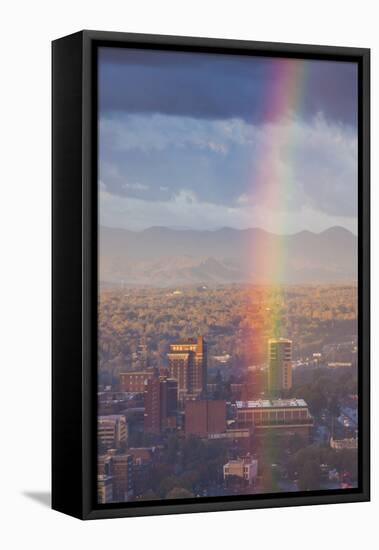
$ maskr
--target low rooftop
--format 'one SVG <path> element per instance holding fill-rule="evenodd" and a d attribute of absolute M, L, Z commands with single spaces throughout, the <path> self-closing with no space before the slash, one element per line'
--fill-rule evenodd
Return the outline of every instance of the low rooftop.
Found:
<path fill-rule="evenodd" d="M 98 418 L 98 422 L 104 422 L 109 420 L 114 421 L 121 420 L 125 420 L 125 415 L 119 414 L 113 414 L 111 415 L 99 415 Z"/>
<path fill-rule="evenodd" d="M 292 344 L 292 340 L 285 338 L 280 337 L 278 338 L 269 338 L 268 341 L 271 344 L 290 343 Z"/>
<path fill-rule="evenodd" d="M 292 399 L 262 399 L 251 401 L 237 401 L 236 404 L 237 408 L 241 409 L 242 408 L 278 408 L 301 407 L 306 407 L 308 406 L 304 399 L 290 398 Z"/>
<path fill-rule="evenodd" d="M 242 458 L 234 459 L 228 461 L 224 466 L 238 465 L 245 464 L 243 465 L 253 464 L 257 462 L 257 459 L 255 459 L 251 457 L 246 457 Z"/>

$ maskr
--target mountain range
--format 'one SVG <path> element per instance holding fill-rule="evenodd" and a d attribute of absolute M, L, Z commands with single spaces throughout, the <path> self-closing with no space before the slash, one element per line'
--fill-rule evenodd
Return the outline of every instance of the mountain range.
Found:
<path fill-rule="evenodd" d="M 343 227 L 332 227 L 320 233 L 304 231 L 291 235 L 276 235 L 257 228 L 246 229 L 222 228 L 210 231 L 161 227 L 152 227 L 142 231 L 110 228 L 102 226 L 99 232 L 99 274 L 101 284 L 145 285 L 163 287 L 203 284 L 254 283 L 260 284 L 273 283 L 295 284 L 322 283 L 345 283 L 357 280 L 357 237 Z"/>

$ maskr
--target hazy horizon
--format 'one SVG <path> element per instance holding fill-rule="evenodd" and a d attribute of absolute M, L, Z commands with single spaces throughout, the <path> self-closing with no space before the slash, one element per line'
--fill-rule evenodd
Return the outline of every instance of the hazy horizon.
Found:
<path fill-rule="evenodd" d="M 263 283 L 345 282 L 357 278 L 357 237 L 345 228 L 335 227 L 319 233 L 304 231 L 289 235 L 278 235 L 255 228 L 241 230 L 230 228 L 221 228 L 217 230 L 182 229 L 163 227 L 151 227 L 142 231 L 133 231 L 102 226 L 100 230 L 99 265 L 100 279 L 104 281 L 160 286 L 179 286 L 191 284 L 211 284 L 255 282 Z"/>
<path fill-rule="evenodd" d="M 139 233 L 151 230 L 160 229 L 166 229 L 172 231 L 185 232 L 183 231 L 205 232 L 230 231 L 261 231 L 277 236 L 289 237 L 303 233 L 311 233 L 315 235 L 319 235 L 327 232 L 331 230 L 343 230 L 351 233 L 354 237 L 358 237 L 358 235 L 349 229 L 339 225 L 330 226 L 318 231 L 311 231 L 307 229 L 301 229 L 295 232 L 285 233 L 275 233 L 258 226 L 237 227 L 227 226 L 223 226 L 208 228 L 194 228 L 183 226 L 157 225 L 152 225 L 141 228 L 124 227 L 100 224 L 100 229 L 107 229 L 123 231 L 129 231 L 135 233 Z"/>

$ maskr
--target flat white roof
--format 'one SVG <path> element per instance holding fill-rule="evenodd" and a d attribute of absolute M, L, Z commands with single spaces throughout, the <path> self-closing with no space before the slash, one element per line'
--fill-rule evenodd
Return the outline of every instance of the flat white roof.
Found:
<path fill-rule="evenodd" d="M 256 459 L 248 457 L 245 458 L 230 460 L 225 464 L 224 463 L 224 468 L 225 466 L 238 465 L 252 465 L 255 463 L 257 463 L 257 459 Z"/>
<path fill-rule="evenodd" d="M 116 421 L 121 419 L 125 420 L 125 415 L 119 414 L 113 414 L 111 415 L 99 415 L 98 417 L 98 421 L 101 422 L 109 420 Z"/>
<path fill-rule="evenodd" d="M 237 401 L 236 404 L 237 408 L 276 408 L 281 407 L 285 408 L 292 407 L 307 407 L 307 404 L 304 399 L 290 398 L 292 399 L 263 399 L 251 401 Z"/>

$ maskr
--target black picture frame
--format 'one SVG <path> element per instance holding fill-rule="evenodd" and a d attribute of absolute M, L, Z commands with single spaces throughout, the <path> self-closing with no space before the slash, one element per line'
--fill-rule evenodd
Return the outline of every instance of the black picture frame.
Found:
<path fill-rule="evenodd" d="M 81 519 L 89 519 L 261 508 L 366 501 L 370 500 L 370 49 L 277 43 L 93 31 L 85 30 L 52 42 L 52 159 L 53 262 L 52 270 L 52 508 Z M 225 497 L 101 505 L 96 504 L 96 421 L 97 331 L 97 82 L 97 47 L 109 46 L 220 53 L 355 61 L 358 65 L 359 85 L 358 133 L 359 215 L 358 221 L 359 301 L 358 335 L 359 341 L 359 488 L 351 489 Z"/>

